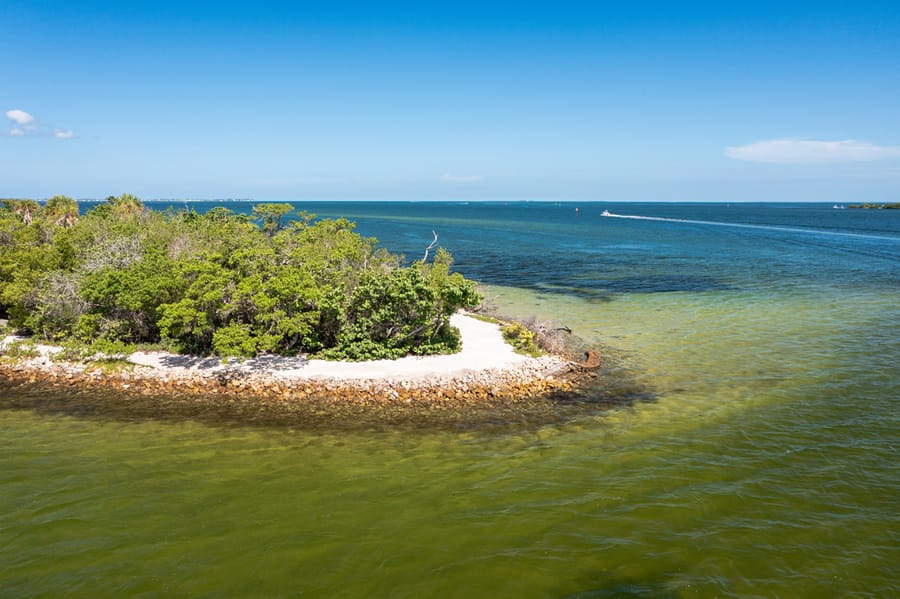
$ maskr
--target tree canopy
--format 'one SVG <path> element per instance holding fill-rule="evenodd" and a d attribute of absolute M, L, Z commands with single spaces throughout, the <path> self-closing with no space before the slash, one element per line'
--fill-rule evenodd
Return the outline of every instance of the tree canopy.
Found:
<path fill-rule="evenodd" d="M 79 216 L 76 201 L 59 195 L 42 205 L 29 200 L 0 201 L 0 315 L 8 316 L 13 326 L 47 340 L 75 342 L 96 347 L 143 343 L 159 344 L 174 351 L 201 355 L 248 356 L 270 353 L 289 355 L 311 353 L 330 358 L 361 360 L 456 351 L 459 346 L 459 333 L 450 326 L 449 318 L 457 309 L 475 306 L 480 300 L 473 282 L 451 271 L 452 257 L 440 248 L 431 263 L 420 261 L 403 267 L 400 257 L 378 247 L 376 240 L 356 234 L 353 223 L 344 219 L 318 219 L 302 211 L 289 220 L 291 204 L 260 204 L 248 218 L 220 206 L 200 215 L 191 209 L 164 212 L 148 210 L 137 197 L 124 193 Z"/>

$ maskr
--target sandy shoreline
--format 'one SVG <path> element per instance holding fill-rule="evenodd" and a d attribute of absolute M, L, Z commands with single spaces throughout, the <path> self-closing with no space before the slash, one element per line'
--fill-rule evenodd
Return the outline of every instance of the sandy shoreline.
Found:
<path fill-rule="evenodd" d="M 327 397 L 332 401 L 359 403 L 502 400 L 517 401 L 531 397 L 571 391 L 574 385 L 571 374 L 577 370 L 570 362 L 555 356 L 533 358 L 517 354 L 503 339 L 498 325 L 457 313 L 450 320 L 461 332 L 462 350 L 455 354 L 360 362 L 310 360 L 300 357 L 263 356 L 242 361 L 189 356 L 159 352 L 137 352 L 126 358 L 134 367 L 111 370 L 92 368 L 90 362 L 55 362 L 50 357 L 60 349 L 45 345 L 35 345 L 41 356 L 2 361 L 0 374 L 12 379 L 84 387 L 113 388 L 144 395 L 172 393 L 202 396 L 219 395 L 243 398 L 258 397 L 288 401 Z M 20 338 L 8 337 L 1 342 L 4 348 Z"/>

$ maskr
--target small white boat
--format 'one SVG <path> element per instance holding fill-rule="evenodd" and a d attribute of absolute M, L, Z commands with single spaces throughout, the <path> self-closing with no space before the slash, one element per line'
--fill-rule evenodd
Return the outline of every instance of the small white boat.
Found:
<path fill-rule="evenodd" d="M 601 214 L 601 216 L 612 216 L 612 215 L 608 210 L 604 210 Z"/>

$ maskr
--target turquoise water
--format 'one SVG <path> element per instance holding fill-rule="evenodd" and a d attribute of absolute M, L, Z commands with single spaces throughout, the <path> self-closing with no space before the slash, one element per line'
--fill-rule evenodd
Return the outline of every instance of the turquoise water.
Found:
<path fill-rule="evenodd" d="M 212 407 L 187 408 L 0 384 L 0 597 L 249 596 L 799 597 L 900 595 L 900 550 L 897 398 L 900 394 L 900 212 L 841 210 L 805 204 L 541 204 L 320 203 L 301 206 L 322 216 L 347 216 L 390 249 L 418 259 L 436 230 L 464 273 L 483 282 L 485 295 L 499 313 L 542 318 L 570 327 L 586 344 L 600 348 L 607 361 L 588 401 L 528 412 L 485 411 L 472 418 L 433 416 L 386 421 L 356 414 L 348 424 L 307 417 L 271 421 Z M 600 217 L 603 208 L 616 214 L 669 220 Z"/>

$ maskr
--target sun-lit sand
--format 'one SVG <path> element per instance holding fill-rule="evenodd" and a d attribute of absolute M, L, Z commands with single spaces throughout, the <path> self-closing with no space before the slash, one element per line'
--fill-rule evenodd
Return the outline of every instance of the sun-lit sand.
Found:
<path fill-rule="evenodd" d="M 264 356 L 243 361 L 233 360 L 224 365 L 219 358 L 200 358 L 160 352 L 138 352 L 129 356 L 128 360 L 138 365 L 171 370 L 234 370 L 248 372 L 264 372 L 283 380 L 322 379 L 326 378 L 343 380 L 364 379 L 389 379 L 410 380 L 431 377 L 449 377 L 468 372 L 515 369 L 527 363 L 539 360 L 518 354 L 504 341 L 498 325 L 482 321 L 467 315 L 457 314 L 451 317 L 451 323 L 459 329 L 462 337 L 462 350 L 456 354 L 432 356 L 410 356 L 395 360 L 383 360 L 359 362 L 313 360 L 297 357 Z"/>
<path fill-rule="evenodd" d="M 336 395 L 346 399 L 378 397 L 389 400 L 428 397 L 514 397 L 569 388 L 567 383 L 557 377 L 572 372 L 572 364 L 558 356 L 530 357 L 518 354 L 504 341 L 499 325 L 457 313 L 450 320 L 461 332 L 462 350 L 455 354 L 360 362 L 312 360 L 302 357 L 262 356 L 246 360 L 183 355 L 164 352 L 136 352 L 124 358 L 134 366 L 104 371 L 92 366 L 92 360 L 77 362 L 57 361 L 53 356 L 60 348 L 43 344 L 27 345 L 36 355 L 24 355 L 1 366 L 4 373 L 16 377 L 78 385 L 98 385 L 132 390 L 137 387 L 147 392 L 228 393 L 289 397 L 303 397 L 318 393 Z M 8 348 L 12 342 L 29 340 L 11 336 L 4 339 L 0 346 Z"/>

